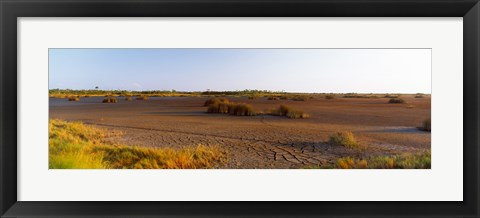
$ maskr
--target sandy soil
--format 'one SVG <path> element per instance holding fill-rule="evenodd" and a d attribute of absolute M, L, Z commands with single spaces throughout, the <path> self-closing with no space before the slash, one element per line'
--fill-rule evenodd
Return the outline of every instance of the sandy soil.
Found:
<path fill-rule="evenodd" d="M 304 101 L 255 99 L 251 100 L 241 97 L 228 99 L 235 102 L 244 102 L 252 104 L 259 111 L 275 108 L 282 104 L 288 105 L 302 110 L 310 115 L 310 119 L 290 119 L 283 117 L 264 115 L 249 117 L 242 117 L 205 113 L 206 109 L 203 104 L 208 97 L 153 97 L 146 101 L 136 100 L 129 102 L 120 97 L 118 103 L 112 104 L 100 103 L 104 97 L 82 98 L 80 102 L 70 102 L 65 99 L 50 98 L 50 117 L 72 121 L 79 121 L 125 133 L 122 137 L 110 139 L 122 144 L 152 147 L 176 147 L 193 146 L 199 144 L 223 146 L 228 152 L 229 160 L 226 168 L 297 168 L 332 163 L 338 158 L 346 156 L 359 157 L 424 151 L 430 149 L 431 133 L 416 130 L 422 121 L 431 115 L 430 97 L 420 98 L 404 95 L 407 104 L 388 104 L 388 98 L 367 99 L 351 98 L 338 98 L 330 100 L 319 98 Z M 360 143 L 367 146 L 367 150 L 356 150 L 327 144 L 328 138 L 335 131 L 352 131 Z M 414 108 L 407 108 L 410 104 Z"/>

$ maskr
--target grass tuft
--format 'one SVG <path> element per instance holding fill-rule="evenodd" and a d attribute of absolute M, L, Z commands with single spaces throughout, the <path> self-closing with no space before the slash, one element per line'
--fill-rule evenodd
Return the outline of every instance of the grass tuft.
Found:
<path fill-rule="evenodd" d="M 284 116 L 292 119 L 307 118 L 309 118 L 309 115 L 300 110 L 294 109 L 288 106 L 284 105 L 280 105 L 278 109 L 273 110 L 269 113 L 272 115 L 280 116 Z"/>
<path fill-rule="evenodd" d="M 387 102 L 389 103 L 391 103 L 402 104 L 407 102 L 403 99 L 399 98 L 392 98 Z"/>
<path fill-rule="evenodd" d="M 125 101 L 132 101 L 132 97 L 130 96 L 126 96 L 125 99 Z"/>
<path fill-rule="evenodd" d="M 421 127 L 418 127 L 418 129 L 425 131 L 431 132 L 431 118 L 426 118 L 428 119 L 425 119 L 422 123 Z"/>
<path fill-rule="evenodd" d="M 117 98 L 113 97 L 108 97 L 102 100 L 104 101 L 101 102 L 106 103 L 117 103 Z"/>
<path fill-rule="evenodd" d="M 224 103 L 228 103 L 229 101 L 228 99 L 224 98 L 220 98 L 214 97 L 216 98 L 211 98 L 207 100 L 204 104 L 204 106 L 209 106 L 215 104 Z"/>
<path fill-rule="evenodd" d="M 306 100 L 311 99 L 305 96 L 297 96 L 291 99 L 294 101 L 308 101 Z"/>
<path fill-rule="evenodd" d="M 359 148 L 359 144 L 356 140 L 352 132 L 346 131 L 342 132 L 338 132 L 333 135 L 331 135 L 328 142 L 331 144 L 336 145 L 342 146 L 350 148 Z"/>
<path fill-rule="evenodd" d="M 68 96 L 68 101 L 80 101 L 80 98 L 77 96 L 70 96 L 69 98 Z"/>
<path fill-rule="evenodd" d="M 251 105 L 243 103 L 225 102 L 220 102 L 222 103 L 217 103 L 209 105 L 207 109 L 207 113 L 214 113 L 227 114 L 239 116 L 254 116 L 257 114 Z"/>
<path fill-rule="evenodd" d="M 278 100 L 281 98 L 274 96 L 270 96 L 266 99 L 269 100 Z"/>
<path fill-rule="evenodd" d="M 136 100 L 148 100 L 149 97 L 145 95 L 143 96 L 138 96 L 137 95 Z"/>
<path fill-rule="evenodd" d="M 325 98 L 326 99 L 330 100 L 335 98 L 335 96 L 333 95 L 326 95 Z"/>

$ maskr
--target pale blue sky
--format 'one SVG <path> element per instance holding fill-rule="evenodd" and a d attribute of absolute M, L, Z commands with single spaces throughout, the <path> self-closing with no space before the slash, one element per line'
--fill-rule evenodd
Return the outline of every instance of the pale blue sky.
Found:
<path fill-rule="evenodd" d="M 208 89 L 219 91 L 253 89 L 294 92 L 325 92 L 390 93 L 431 93 L 431 49 L 426 49 L 49 49 L 49 89 L 94 89 L 97 85 L 101 89 L 146 90 L 204 91 Z"/>

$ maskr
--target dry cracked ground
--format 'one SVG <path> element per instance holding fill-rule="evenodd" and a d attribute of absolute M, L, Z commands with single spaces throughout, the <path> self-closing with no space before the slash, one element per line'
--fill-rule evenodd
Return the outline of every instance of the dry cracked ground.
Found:
<path fill-rule="evenodd" d="M 228 164 L 222 168 L 269 168 L 302 168 L 332 163 L 343 156 L 358 157 L 421 152 L 430 149 L 431 139 L 430 133 L 417 130 L 417 128 L 425 118 L 430 117 L 430 97 L 420 98 L 405 95 L 406 104 L 388 104 L 388 98 L 361 99 L 357 98 L 338 98 L 329 100 L 319 97 L 306 101 L 278 100 L 268 100 L 264 98 L 252 100 L 242 97 L 232 97 L 228 100 L 235 102 L 245 102 L 253 105 L 258 111 L 265 111 L 283 104 L 302 110 L 312 116 L 307 119 L 290 119 L 283 117 L 264 115 L 249 117 L 241 117 L 218 114 L 208 114 L 203 104 L 209 97 L 153 97 L 146 101 L 125 101 L 119 96 L 119 103 L 111 104 L 101 103 L 103 97 L 82 98 L 79 102 L 72 102 L 59 98 L 50 98 L 50 117 L 71 121 L 81 121 L 87 124 L 108 128 L 112 131 L 122 131 L 121 136 L 108 139 L 114 142 L 135 146 L 180 148 L 199 144 L 221 146 L 228 152 Z M 338 131 L 351 131 L 362 145 L 366 146 L 366 150 L 358 150 L 327 144 L 328 137 Z"/>

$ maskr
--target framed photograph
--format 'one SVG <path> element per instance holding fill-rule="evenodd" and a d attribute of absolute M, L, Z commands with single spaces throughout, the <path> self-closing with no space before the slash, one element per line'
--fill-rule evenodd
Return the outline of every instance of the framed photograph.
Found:
<path fill-rule="evenodd" d="M 1 217 L 235 217 L 365 217 L 371 216 L 394 217 L 478 217 L 478 169 L 479 39 L 479 1 L 414 0 L 406 2 L 389 0 L 369 1 L 318 0 L 306 1 L 276 0 L 270 1 L 115 1 L 66 0 L 1 1 L 1 84 L 0 207 Z"/>

